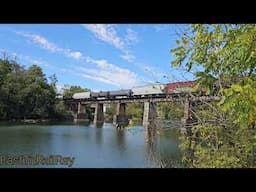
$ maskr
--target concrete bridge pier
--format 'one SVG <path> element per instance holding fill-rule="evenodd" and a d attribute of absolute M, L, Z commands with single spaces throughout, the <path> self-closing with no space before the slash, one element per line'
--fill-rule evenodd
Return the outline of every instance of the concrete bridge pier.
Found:
<path fill-rule="evenodd" d="M 146 127 L 149 125 L 150 125 L 154 124 L 157 117 L 157 106 L 155 102 L 145 102 L 144 105 L 143 123 L 143 126 Z"/>
<path fill-rule="evenodd" d="M 116 111 L 116 115 L 114 115 L 113 120 L 113 124 L 117 126 L 118 127 L 124 127 L 128 125 L 129 123 L 128 116 L 126 114 L 126 103 L 117 103 Z"/>
<path fill-rule="evenodd" d="M 94 116 L 94 123 L 96 126 L 99 125 L 103 125 L 104 121 L 104 116 L 103 105 L 104 107 L 103 103 L 96 103 L 95 111 Z"/>
<path fill-rule="evenodd" d="M 74 122 L 89 122 L 88 114 L 86 112 L 86 105 L 81 104 L 81 102 L 79 102 L 77 108 L 77 113 L 74 114 Z"/>
<path fill-rule="evenodd" d="M 154 143 L 156 134 L 157 124 L 156 120 L 157 118 L 157 104 L 154 102 L 145 102 L 144 105 L 143 123 L 144 131 L 144 140 L 148 143 Z"/>

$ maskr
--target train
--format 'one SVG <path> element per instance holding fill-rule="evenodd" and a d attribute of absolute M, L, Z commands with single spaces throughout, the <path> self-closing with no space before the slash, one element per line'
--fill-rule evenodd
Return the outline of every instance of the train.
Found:
<path fill-rule="evenodd" d="M 72 94 L 74 95 L 68 98 L 66 97 L 62 98 L 64 99 L 73 99 L 77 100 L 81 99 L 96 100 L 107 99 L 128 98 L 133 98 L 156 97 L 164 97 L 168 95 L 173 94 L 187 93 L 192 91 L 192 87 L 195 85 L 195 81 L 187 81 L 185 82 L 180 82 L 164 84 L 153 84 L 144 86 L 140 86 L 134 87 L 130 89 L 126 89 L 111 91 L 105 91 L 95 92 L 91 91 Z"/>

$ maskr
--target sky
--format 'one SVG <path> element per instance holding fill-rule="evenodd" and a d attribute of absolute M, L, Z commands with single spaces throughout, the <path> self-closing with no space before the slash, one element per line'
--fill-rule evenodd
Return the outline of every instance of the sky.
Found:
<path fill-rule="evenodd" d="M 155 83 L 164 83 L 188 80 L 192 80 L 193 76 L 178 68 L 171 67 L 171 62 L 174 58 L 169 49 L 176 48 L 177 32 L 186 25 L 168 24 L 0 24 L 0 51 L 5 52 L 9 55 L 16 58 L 17 61 L 26 68 L 34 64 L 39 65 L 43 70 L 47 77 L 54 74 L 57 76 L 58 81 L 57 86 L 58 90 L 66 86 L 76 85 L 96 91 L 127 89 L 137 86 L 145 85 Z"/>

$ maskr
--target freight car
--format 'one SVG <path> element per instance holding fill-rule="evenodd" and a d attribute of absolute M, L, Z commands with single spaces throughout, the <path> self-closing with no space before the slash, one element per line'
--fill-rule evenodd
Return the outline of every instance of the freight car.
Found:
<path fill-rule="evenodd" d="M 172 83 L 168 83 L 166 86 L 166 93 L 168 94 L 183 93 L 187 93 L 192 91 L 192 87 L 195 85 L 195 81 L 187 81 L 185 82 L 180 82 Z"/>
<path fill-rule="evenodd" d="M 132 90 L 130 89 L 126 89 L 128 90 L 121 90 L 113 91 L 109 91 L 109 98 L 111 99 L 116 98 L 119 97 L 117 98 L 127 97 L 131 97 L 132 95 Z"/>
<path fill-rule="evenodd" d="M 89 99 L 91 96 L 91 92 L 80 92 L 82 93 L 77 93 L 73 94 L 72 98 L 75 99 Z"/>
<path fill-rule="evenodd" d="M 101 91 L 95 94 L 99 94 L 96 96 L 99 98 L 108 98 L 109 96 L 109 91 Z"/>
<path fill-rule="evenodd" d="M 63 100 L 72 100 L 74 98 L 71 96 L 63 96 Z"/>
<path fill-rule="evenodd" d="M 90 92 L 90 98 L 93 99 L 98 99 L 96 98 L 100 95 L 96 92 Z"/>
<path fill-rule="evenodd" d="M 132 96 L 137 97 L 155 96 L 161 96 L 166 95 L 166 85 L 164 84 L 156 84 L 152 85 L 142 86 L 132 88 Z"/>
<path fill-rule="evenodd" d="M 99 93 L 95 92 L 92 92 L 88 91 L 90 92 L 85 92 L 77 93 L 73 94 L 72 98 L 75 99 L 97 99 L 95 98 L 99 97 Z"/>
<path fill-rule="evenodd" d="M 205 87 L 201 87 L 196 90 L 192 91 L 194 90 L 192 88 L 196 85 L 196 81 L 188 81 L 184 82 L 180 82 L 172 83 L 167 84 L 167 94 L 191 93 L 195 94 L 197 96 L 205 96 L 211 94 L 206 92 L 208 92 L 206 88 Z M 214 83 L 212 86 L 213 93 L 210 93 L 214 95 L 219 92 L 219 87 L 217 83 Z"/>
<path fill-rule="evenodd" d="M 130 97 L 132 95 L 132 91 L 129 89 L 130 90 L 125 90 L 109 91 L 92 92 L 89 92 L 75 93 L 72 98 L 75 99 L 107 99 L 107 98 L 111 99 L 119 97 Z"/>

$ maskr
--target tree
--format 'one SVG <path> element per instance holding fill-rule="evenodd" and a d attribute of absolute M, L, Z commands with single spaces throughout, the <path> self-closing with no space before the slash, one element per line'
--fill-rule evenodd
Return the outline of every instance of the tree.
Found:
<path fill-rule="evenodd" d="M 49 85 L 41 68 L 38 66 L 32 65 L 34 66 L 29 67 L 27 71 L 26 72 L 26 85 L 27 85 L 21 92 L 23 96 L 25 104 L 25 113 L 24 113 L 26 117 L 33 118 L 45 117 L 46 118 L 54 114 L 54 107 L 56 94 L 55 89 L 56 88 L 51 85 Z"/>
<path fill-rule="evenodd" d="M 181 119 L 183 116 L 183 110 L 180 106 L 180 103 L 171 103 L 173 102 L 169 103 L 169 102 L 167 103 L 159 103 L 158 106 L 158 111 L 159 117 L 163 118 L 164 119 Z"/>
<path fill-rule="evenodd" d="M 193 149 L 193 155 L 188 158 L 184 158 L 186 162 L 189 162 L 191 166 L 198 167 L 251 167 L 255 166 L 254 160 L 255 124 L 256 102 L 255 91 L 256 77 L 255 79 L 256 61 L 256 25 L 252 24 L 234 24 L 216 25 L 194 24 L 188 26 L 176 42 L 178 46 L 170 51 L 174 54 L 175 59 L 171 65 L 175 67 L 185 66 L 188 72 L 199 66 L 200 70 L 194 74 L 198 79 L 195 89 L 206 88 L 208 95 L 214 91 L 212 84 L 217 84 L 219 88 L 216 94 L 222 97 L 221 101 L 217 104 L 213 103 L 206 103 L 207 106 L 212 108 L 212 111 L 204 109 L 206 116 L 200 116 L 199 125 L 192 128 L 192 136 L 184 138 L 182 147 L 184 151 L 189 147 Z M 196 138 L 191 142 L 191 138 Z"/>
<path fill-rule="evenodd" d="M 71 96 L 75 93 L 78 93 L 90 91 L 90 89 L 86 88 L 82 88 L 79 86 L 71 86 L 68 88 L 64 89 L 64 91 L 63 95 L 67 97 Z"/>
<path fill-rule="evenodd" d="M 42 70 L 39 66 L 33 65 L 26 70 L 19 64 L 14 60 L 10 60 L 8 56 L 5 55 L 3 59 L 0 59 L 0 118 L 3 119 L 10 119 L 33 118 L 51 118 L 54 114 L 54 109 L 56 93 L 55 90 L 55 83 L 48 84 L 47 80 Z"/>
<path fill-rule="evenodd" d="M 130 119 L 133 119 L 141 121 L 143 118 L 143 103 L 129 103 L 127 106 L 127 113 Z"/>
<path fill-rule="evenodd" d="M 2 60 L 1 65 L 2 63 L 2 72 L 4 72 L 1 85 L 0 90 L 1 88 L 1 95 L 0 97 L 2 118 L 5 119 L 11 119 L 15 117 L 20 117 L 20 115 L 23 111 L 24 107 L 24 104 L 22 100 L 22 95 L 20 94 L 21 90 L 25 88 L 24 79 L 24 69 L 20 66 L 14 61 L 12 61 Z"/>
<path fill-rule="evenodd" d="M 107 108 L 105 114 L 105 118 L 107 122 L 113 122 L 113 117 L 116 113 L 116 104 L 111 104 L 109 108 Z"/>
<path fill-rule="evenodd" d="M 56 83 L 58 82 L 57 77 L 54 73 L 53 75 L 49 76 L 50 81 L 50 85 L 54 88 L 55 92 L 57 92 Z"/>

